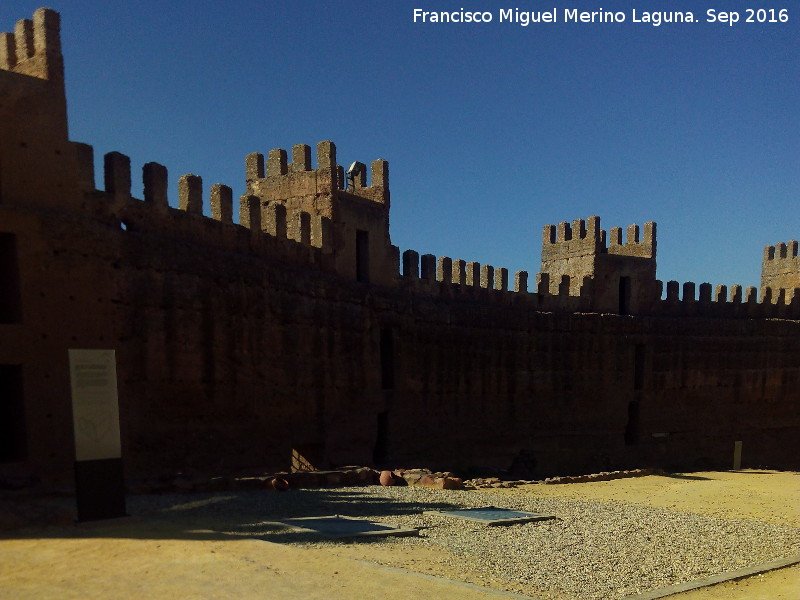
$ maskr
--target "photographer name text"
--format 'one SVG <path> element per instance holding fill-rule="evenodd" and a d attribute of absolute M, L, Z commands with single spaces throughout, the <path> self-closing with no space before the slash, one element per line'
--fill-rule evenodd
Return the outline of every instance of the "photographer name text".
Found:
<path fill-rule="evenodd" d="M 742 24 L 781 24 L 789 22 L 789 10 L 784 8 L 748 8 L 743 11 L 708 9 L 703 12 L 685 11 L 649 11 L 634 9 L 627 11 L 594 10 L 588 11 L 570 8 L 535 11 L 526 11 L 515 8 L 501 9 L 494 11 L 476 11 L 461 9 L 454 11 L 427 11 L 416 7 L 412 12 L 413 23 L 436 24 L 480 24 L 493 22 L 518 25 L 524 27 L 531 25 L 565 23 L 589 24 L 624 23 L 642 24 L 657 27 L 670 24 L 697 23 L 708 23 L 730 26 Z"/>

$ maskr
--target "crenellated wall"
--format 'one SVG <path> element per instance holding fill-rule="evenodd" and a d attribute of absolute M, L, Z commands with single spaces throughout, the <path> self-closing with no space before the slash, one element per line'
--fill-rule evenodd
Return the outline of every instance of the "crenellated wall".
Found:
<path fill-rule="evenodd" d="M 656 266 L 656 224 L 650 221 L 644 225 L 644 237 L 640 240 L 640 227 L 634 224 L 627 228 L 625 241 L 622 240 L 622 230 L 618 227 L 611 228 L 608 233 L 600 228 L 600 217 L 593 216 L 586 220 L 575 220 L 571 226 L 566 222 L 545 226 L 543 231 L 541 272 L 549 275 L 552 292 L 556 293 L 564 275 L 570 277 L 571 295 L 588 294 L 592 297 L 591 308 L 603 312 L 614 312 L 622 314 L 645 313 L 655 298 L 656 290 L 654 286 Z M 589 289 L 585 288 L 588 277 Z"/>
<path fill-rule="evenodd" d="M 766 288 L 793 290 L 800 287 L 800 257 L 798 257 L 798 241 L 792 240 L 787 243 L 782 242 L 775 245 L 765 246 L 762 264 L 761 287 Z"/>
<path fill-rule="evenodd" d="M 17 22 L 13 33 L 4 32 L 0 34 L 0 69 L 18 74 L 55 82 L 63 82 L 64 70 L 60 34 L 60 15 L 51 9 L 41 8 L 35 11 L 32 19 L 22 19 Z"/>
<path fill-rule="evenodd" d="M 800 319 L 800 296 L 797 289 L 778 289 L 767 287 L 761 288 L 760 293 L 757 288 L 749 286 L 744 289 L 739 284 L 729 287 L 717 284 L 713 289 L 710 283 L 703 283 L 698 286 L 693 282 L 687 282 L 682 285 L 675 281 L 668 281 L 666 289 L 666 298 L 657 302 L 650 312 L 655 315 L 686 316 L 699 316 L 715 318 L 769 318 Z M 659 280 L 658 287 L 663 286 Z"/>
<path fill-rule="evenodd" d="M 290 163 L 285 149 L 274 149 L 269 152 L 265 163 L 263 154 L 251 153 L 246 159 L 246 178 L 247 190 L 260 204 L 263 218 L 270 222 L 274 211 L 283 211 L 288 215 L 291 237 L 300 237 L 303 213 L 322 219 L 333 235 L 330 249 L 336 270 L 340 275 L 366 283 L 394 284 L 398 267 L 398 250 L 392 246 L 389 234 L 389 166 L 387 161 L 379 159 L 372 162 L 370 184 L 367 186 L 367 169 L 365 163 L 355 162 L 358 168 L 348 181 L 343 167 L 337 164 L 336 147 L 331 141 L 322 141 L 316 147 L 317 167 L 312 169 L 310 146 L 303 144 L 293 145 Z"/>
<path fill-rule="evenodd" d="M 297 210 L 289 218 L 284 207 L 272 205 L 263 210 L 258 197 L 243 194 L 235 208 L 231 187 L 220 183 L 211 185 L 208 196 L 211 215 L 203 215 L 204 195 L 202 176 L 187 173 L 178 178 L 177 208 L 170 207 L 168 200 L 168 169 L 153 161 L 142 166 L 143 200 L 131 196 L 132 173 L 129 157 L 118 152 L 104 154 L 104 190 L 94 190 L 93 149 L 82 143 L 80 147 L 83 196 L 81 210 L 128 231 L 146 232 L 173 238 L 177 241 L 199 245 L 205 244 L 236 252 L 243 252 L 276 260 L 304 263 L 332 271 L 334 267 L 332 256 L 334 241 L 330 218 Z M 238 223 L 234 223 L 234 212 L 238 215 Z"/>
<path fill-rule="evenodd" d="M 76 148 L 68 139 L 63 57 L 61 50 L 59 13 L 48 9 L 38 9 L 31 19 L 23 19 L 18 22 L 13 33 L 0 33 L 0 118 L 3 134 L 0 138 L 0 204 L 10 200 L 54 207 L 75 206 Z"/>
<path fill-rule="evenodd" d="M 231 187 L 217 182 L 206 189 L 201 175 L 186 174 L 177 178 L 178 197 L 169 205 L 169 169 L 153 161 L 141 166 L 142 198 L 133 197 L 131 159 L 115 151 L 103 156 L 103 189 L 95 189 L 93 147 L 68 140 L 57 13 L 43 9 L 0 38 L 0 477 L 30 474 L 53 486 L 72 482 L 73 448 L 67 350 L 74 347 L 116 350 L 124 468 L 129 478 L 144 478 L 191 470 L 220 474 L 246 468 L 287 469 L 293 450 L 318 467 L 357 464 L 512 472 L 527 477 L 639 466 L 685 469 L 729 467 L 734 440 L 744 442 L 743 465 L 799 468 L 796 439 L 800 439 L 800 306 L 796 242 L 766 247 L 761 289 L 656 280 L 656 223 L 604 231 L 597 216 L 544 227 L 541 270 L 536 274 L 406 249 L 402 256 L 389 237 L 389 166 L 385 160 L 340 167 L 332 141 L 318 143 L 314 167 L 310 146 L 253 154 L 245 158 L 246 193 L 235 202 Z M 206 193 L 211 214 L 202 214 Z"/>

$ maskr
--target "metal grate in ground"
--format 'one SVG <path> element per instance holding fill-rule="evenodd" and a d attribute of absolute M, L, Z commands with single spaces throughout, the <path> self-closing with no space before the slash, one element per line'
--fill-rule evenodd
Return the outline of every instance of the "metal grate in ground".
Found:
<path fill-rule="evenodd" d="M 375 536 L 379 537 L 392 536 L 415 536 L 420 532 L 415 528 L 400 528 L 390 525 L 366 520 L 337 516 L 310 517 L 286 519 L 279 522 L 299 531 L 312 531 L 328 537 L 342 538 Z"/>
<path fill-rule="evenodd" d="M 480 522 L 490 526 L 508 525 L 527 522 L 554 519 L 555 515 L 548 515 L 518 511 L 491 506 L 489 507 L 442 511 L 430 511 L 427 513 Z"/>

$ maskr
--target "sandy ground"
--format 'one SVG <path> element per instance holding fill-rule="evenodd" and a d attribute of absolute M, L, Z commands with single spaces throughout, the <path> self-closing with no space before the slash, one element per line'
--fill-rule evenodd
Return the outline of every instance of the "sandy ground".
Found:
<path fill-rule="evenodd" d="M 250 539 L 232 540 L 209 530 L 187 529 L 175 523 L 134 518 L 114 523 L 21 530 L 0 536 L 0 599 L 98 598 L 129 599 L 167 597 L 171 600 L 231 598 L 333 599 L 376 599 L 425 598 L 474 600 L 506 597 L 493 590 L 425 576 L 429 573 L 442 573 L 435 552 L 416 552 L 412 556 L 389 544 L 344 544 L 333 549 L 297 547 Z M 549 486 L 535 485 L 502 491 L 511 494 L 524 494 L 648 505 L 727 518 L 750 519 L 800 527 L 800 474 L 763 471 L 700 473 Z M 796 566 L 673 596 L 679 600 L 797 600 L 800 596 L 800 569 Z M 381 566 L 377 562 L 404 567 L 398 570 Z"/>
<path fill-rule="evenodd" d="M 601 482 L 546 486 L 527 486 L 521 489 L 538 496 L 598 500 L 660 507 L 678 511 L 704 514 L 720 518 L 747 519 L 800 527 L 800 473 L 784 473 L 771 471 L 746 470 L 738 472 L 718 472 L 694 473 L 669 477 L 657 476 Z M 795 566 L 672 596 L 677 600 L 800 600 L 800 567 Z"/>

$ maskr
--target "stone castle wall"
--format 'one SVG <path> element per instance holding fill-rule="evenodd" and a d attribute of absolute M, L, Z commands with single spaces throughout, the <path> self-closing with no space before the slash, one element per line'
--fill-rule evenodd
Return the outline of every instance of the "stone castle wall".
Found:
<path fill-rule="evenodd" d="M 744 441 L 745 465 L 797 468 L 800 297 L 788 250 L 765 251 L 767 284 L 761 289 L 688 284 L 656 281 L 656 224 L 628 227 L 624 243 L 620 227 L 604 232 L 597 217 L 544 228 L 541 272 L 537 275 L 407 250 L 401 256 L 389 236 L 389 169 L 386 161 L 361 164 L 349 182 L 330 142 L 318 143 L 314 167 L 309 146 L 260 153 L 245 157 L 246 193 L 235 206 L 230 187 L 216 183 L 205 192 L 199 175 L 180 176 L 177 209 L 168 205 L 168 168 L 151 162 L 142 167 L 143 198 L 131 197 L 131 160 L 115 151 L 104 156 L 104 189 L 95 189 L 92 147 L 68 141 L 57 13 L 40 9 L 31 22 L 0 38 L 0 407 L 5 442 L 0 444 L 0 476 L 30 474 L 61 484 L 72 479 L 73 441 L 67 349 L 74 348 L 116 349 L 124 470 L 132 478 L 185 470 L 287 469 L 294 450 L 318 467 L 358 464 L 515 472 L 532 477 L 643 465 L 683 469 L 729 466 L 734 441 Z M 785 257 L 779 279 L 767 268 Z M 211 215 L 201 213 L 208 192 Z"/>

